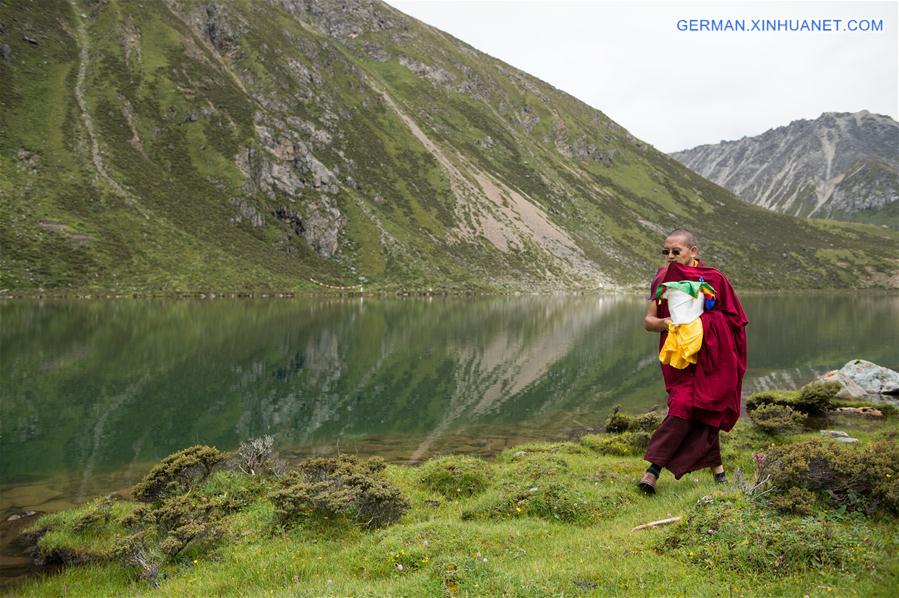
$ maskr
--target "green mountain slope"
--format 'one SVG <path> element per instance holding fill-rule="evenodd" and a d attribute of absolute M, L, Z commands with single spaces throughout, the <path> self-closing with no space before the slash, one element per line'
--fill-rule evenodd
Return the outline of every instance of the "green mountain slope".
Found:
<path fill-rule="evenodd" d="M 790 287 L 899 286 L 898 233 L 871 226 L 793 219 L 748 205 L 639 140 L 597 110 L 379 2 L 286 0 L 215 2 L 88 2 L 45 0 L 0 3 L 0 288 L 23 291 L 38 289 L 207 290 L 300 290 L 362 283 L 366 288 L 509 289 L 595 288 L 645 283 L 658 262 L 657 250 L 666 231 L 684 225 L 699 233 L 706 261 L 725 270 L 742 286 L 769 286 L 769 276 Z"/>

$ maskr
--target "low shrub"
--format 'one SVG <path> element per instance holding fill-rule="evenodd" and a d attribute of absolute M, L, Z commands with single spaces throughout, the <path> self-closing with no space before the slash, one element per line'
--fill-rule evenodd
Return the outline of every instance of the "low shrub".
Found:
<path fill-rule="evenodd" d="M 224 494 L 211 497 L 186 495 L 172 497 L 163 502 L 160 506 L 150 513 L 148 518 L 155 522 L 160 536 L 159 548 L 168 555 L 173 557 L 186 549 L 192 542 L 207 538 L 215 538 L 219 536 L 218 524 L 224 516 L 239 509 L 242 505 L 233 497 Z"/>
<path fill-rule="evenodd" d="M 767 479 L 773 488 L 773 494 L 783 497 L 771 505 L 789 505 L 789 496 L 799 496 L 791 489 L 796 488 L 814 493 L 824 501 L 834 506 L 871 513 L 881 508 L 899 514 L 899 446 L 894 439 L 884 439 L 863 447 L 840 444 L 824 439 L 814 439 L 785 446 L 773 447 L 764 454 L 757 457 L 759 481 Z"/>
<path fill-rule="evenodd" d="M 839 383 L 833 382 L 828 382 L 824 383 L 811 383 L 801 388 L 795 400 L 795 409 L 811 416 L 824 416 L 833 405 L 834 400 L 841 387 Z"/>
<path fill-rule="evenodd" d="M 212 471 L 213 466 L 222 461 L 226 456 L 214 447 L 197 445 L 172 454 L 153 467 L 146 477 L 133 488 L 133 494 L 136 499 L 143 502 L 154 502 L 186 492 L 209 476 Z"/>
<path fill-rule="evenodd" d="M 481 492 L 488 486 L 490 477 L 490 465 L 483 460 L 478 458 L 465 456 L 447 456 L 432 459 L 421 466 L 419 479 L 420 483 L 430 490 L 438 493 L 447 498 L 468 497 Z"/>
<path fill-rule="evenodd" d="M 826 383 L 811 383 L 796 391 L 764 391 L 752 394 L 747 398 L 746 409 L 750 414 L 758 408 L 767 405 L 777 405 L 789 407 L 808 416 L 817 417 L 826 415 L 828 410 L 833 407 L 835 397 L 841 388 L 838 383 L 830 382 Z"/>
<path fill-rule="evenodd" d="M 637 416 L 626 415 L 620 412 L 617 406 L 606 421 L 604 426 L 607 433 L 618 433 L 642 431 L 651 432 L 655 430 L 661 422 L 662 418 L 660 414 L 651 411 Z"/>
<path fill-rule="evenodd" d="M 580 442 L 586 447 L 597 453 L 607 455 L 630 456 L 640 455 L 646 450 L 651 435 L 645 431 L 636 431 L 634 432 L 625 432 L 618 434 L 594 434 L 581 437 Z"/>
<path fill-rule="evenodd" d="M 619 407 L 616 407 L 605 423 L 604 428 L 607 433 L 621 433 L 626 431 L 630 428 L 633 418 L 630 416 L 619 412 Z"/>
<path fill-rule="evenodd" d="M 653 432 L 661 423 L 663 418 L 661 414 L 653 411 L 645 413 L 634 418 L 633 424 L 630 429 L 632 431 L 640 431 Z"/>
<path fill-rule="evenodd" d="M 794 433 L 800 431 L 807 419 L 807 415 L 797 411 L 791 407 L 786 405 L 772 404 L 767 404 L 756 407 L 753 411 L 749 412 L 749 416 L 755 425 L 763 431 L 770 434 L 783 434 Z"/>
<path fill-rule="evenodd" d="M 799 396 L 797 391 L 767 390 L 751 394 L 746 400 L 746 408 L 747 412 L 751 412 L 760 407 L 766 405 L 784 405 L 792 407 L 795 403 L 795 399 Z"/>
<path fill-rule="evenodd" d="M 382 459 L 376 458 L 361 460 L 353 456 L 343 455 L 337 457 L 309 459 L 301 463 L 295 471 L 291 471 L 282 482 L 281 489 L 268 496 L 275 506 L 275 512 L 281 524 L 288 524 L 309 516 L 344 517 L 367 528 L 384 527 L 400 518 L 409 508 L 409 502 L 395 486 L 380 475 L 385 466 Z"/>
<path fill-rule="evenodd" d="M 280 475 L 285 469 L 284 463 L 279 459 L 274 447 L 274 440 L 272 436 L 268 435 L 248 440 L 243 442 L 237 450 L 238 469 L 253 476 L 260 475 Z"/>
<path fill-rule="evenodd" d="M 815 493 L 805 489 L 793 486 L 786 492 L 772 496 L 769 501 L 770 506 L 781 512 L 804 516 L 813 514 L 817 502 Z"/>
<path fill-rule="evenodd" d="M 115 552 L 115 559 L 127 566 L 135 570 L 140 578 L 147 582 L 151 587 L 156 588 L 159 584 L 158 577 L 166 557 L 160 549 L 152 543 L 147 542 L 145 530 L 141 530 L 131 534 L 118 545 Z"/>
<path fill-rule="evenodd" d="M 862 526 L 850 527 L 836 524 L 824 518 L 800 518 L 781 515 L 758 504 L 752 503 L 747 496 L 731 496 L 704 497 L 693 507 L 686 519 L 674 527 L 659 547 L 660 551 L 674 555 L 685 561 L 705 567 L 763 576 L 779 577 L 823 569 L 866 571 L 872 552 L 866 528 Z"/>

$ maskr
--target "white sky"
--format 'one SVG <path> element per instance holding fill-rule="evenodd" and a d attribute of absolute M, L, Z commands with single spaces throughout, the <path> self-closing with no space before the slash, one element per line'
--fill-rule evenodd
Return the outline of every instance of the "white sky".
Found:
<path fill-rule="evenodd" d="M 667 152 L 758 134 L 796 119 L 817 117 L 823 112 L 853 112 L 865 109 L 899 119 L 899 47 L 897 43 L 897 13 L 899 1 L 863 2 L 665 1 L 387 0 L 392 6 L 565 91 L 599 109 L 640 138 Z M 677 20 L 688 19 L 745 19 L 748 27 L 752 19 L 844 19 L 883 19 L 883 32 L 678 32 Z"/>

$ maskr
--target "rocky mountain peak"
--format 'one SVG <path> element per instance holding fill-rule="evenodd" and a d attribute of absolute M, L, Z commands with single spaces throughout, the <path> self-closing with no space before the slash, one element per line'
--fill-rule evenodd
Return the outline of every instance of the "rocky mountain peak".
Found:
<path fill-rule="evenodd" d="M 815 119 L 800 119 L 753 137 L 707 145 L 673 153 L 672 156 L 696 172 L 729 189 L 747 202 L 790 215 L 856 220 L 899 227 L 899 211 L 896 207 L 899 196 L 899 124 L 890 117 L 863 110 L 858 112 L 825 112 Z"/>

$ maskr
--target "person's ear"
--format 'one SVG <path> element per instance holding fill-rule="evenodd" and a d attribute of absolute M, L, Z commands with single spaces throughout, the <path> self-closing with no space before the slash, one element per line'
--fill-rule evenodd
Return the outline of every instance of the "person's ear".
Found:
<path fill-rule="evenodd" d="M 695 245 L 690 248 L 691 255 L 694 257 L 698 254 L 698 246 L 695 246 Z"/>

